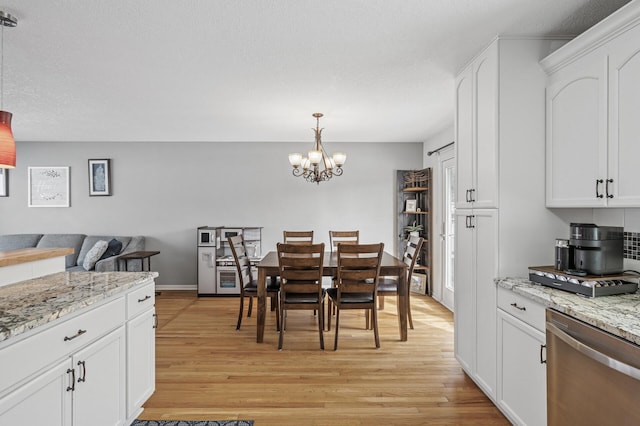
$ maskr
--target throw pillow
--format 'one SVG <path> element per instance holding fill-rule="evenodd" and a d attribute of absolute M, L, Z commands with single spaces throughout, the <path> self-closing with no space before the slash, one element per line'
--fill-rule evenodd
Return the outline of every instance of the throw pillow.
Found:
<path fill-rule="evenodd" d="M 99 260 L 100 260 L 117 255 L 121 252 L 123 245 L 123 243 L 114 238 L 108 242 L 108 246 L 106 250 Z"/>
<path fill-rule="evenodd" d="M 86 270 L 90 270 L 94 269 L 96 263 L 104 253 L 107 249 L 108 245 L 108 241 L 100 240 L 95 243 L 95 245 L 86 253 L 83 263 L 83 268 Z"/>

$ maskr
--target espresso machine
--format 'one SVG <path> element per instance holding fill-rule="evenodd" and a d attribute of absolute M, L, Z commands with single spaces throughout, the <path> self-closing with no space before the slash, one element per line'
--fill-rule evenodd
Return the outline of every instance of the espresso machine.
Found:
<path fill-rule="evenodd" d="M 561 269 L 568 273 L 576 275 L 613 275 L 623 272 L 623 247 L 624 243 L 622 227 L 598 226 L 594 224 L 576 223 L 571 223 L 566 268 Z M 557 247 L 556 253 L 560 252 Z M 555 266 L 559 266 L 557 261 Z"/>

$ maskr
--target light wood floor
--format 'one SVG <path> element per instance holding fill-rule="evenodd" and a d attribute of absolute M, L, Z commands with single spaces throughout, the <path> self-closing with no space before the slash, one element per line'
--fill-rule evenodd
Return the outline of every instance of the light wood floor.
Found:
<path fill-rule="evenodd" d="M 357 311 L 341 312 L 340 345 L 338 351 L 333 351 L 334 330 L 325 333 L 325 351 L 320 350 L 313 314 L 307 311 L 289 311 L 283 351 L 277 351 L 277 336 L 274 312 L 268 312 L 264 344 L 255 344 L 255 316 L 243 319 L 242 330 L 235 330 L 239 300 L 235 297 L 197 298 L 194 292 L 163 291 L 157 298 L 156 307 L 159 318 L 156 343 L 157 372 L 155 393 L 146 404 L 140 419 L 226 420 L 241 419 L 255 420 L 256 426 L 271 425 L 394 425 L 509 424 L 500 412 L 463 372 L 453 355 L 453 319 L 451 313 L 429 297 L 412 296 L 412 306 L 415 329 L 409 331 L 409 342 L 399 342 L 395 298 L 387 297 L 384 310 L 379 314 L 381 347 L 376 351 L 372 332 L 364 329 L 364 313 Z"/>

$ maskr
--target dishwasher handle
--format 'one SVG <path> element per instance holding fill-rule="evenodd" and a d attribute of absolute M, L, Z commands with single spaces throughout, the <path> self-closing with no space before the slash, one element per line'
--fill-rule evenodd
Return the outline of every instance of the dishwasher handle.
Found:
<path fill-rule="evenodd" d="M 591 359 L 634 379 L 640 380 L 640 369 L 615 359 L 581 342 L 563 331 L 551 322 L 546 322 L 546 329 L 571 347 Z"/>

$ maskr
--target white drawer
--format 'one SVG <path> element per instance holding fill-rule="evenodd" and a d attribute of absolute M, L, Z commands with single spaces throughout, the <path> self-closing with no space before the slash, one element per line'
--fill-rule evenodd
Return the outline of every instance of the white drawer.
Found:
<path fill-rule="evenodd" d="M 124 297 L 115 300 L 80 314 L 67 320 L 63 318 L 60 323 L 55 324 L 39 333 L 0 350 L 0 375 L 2 382 L 0 393 L 47 366 L 71 354 L 114 329 L 125 323 L 125 306 Z"/>
<path fill-rule="evenodd" d="M 127 295 L 127 319 L 132 319 L 142 312 L 152 308 L 155 303 L 155 284 L 153 281 L 148 284 L 144 285 L 140 288 L 132 291 Z"/>
<path fill-rule="evenodd" d="M 545 307 L 542 305 L 526 297 L 511 291 L 502 287 L 498 287 L 498 307 L 504 311 L 521 320 L 542 332 L 545 332 Z"/>

